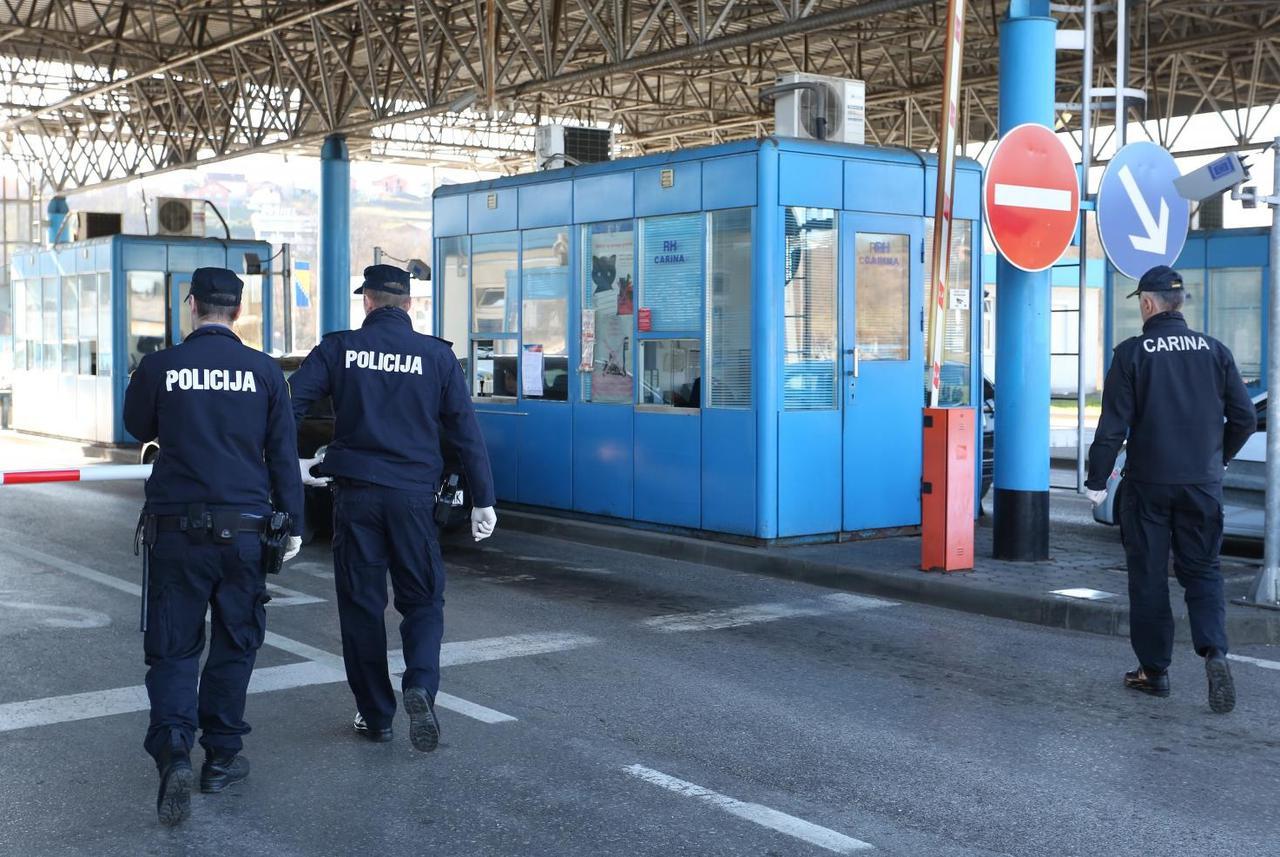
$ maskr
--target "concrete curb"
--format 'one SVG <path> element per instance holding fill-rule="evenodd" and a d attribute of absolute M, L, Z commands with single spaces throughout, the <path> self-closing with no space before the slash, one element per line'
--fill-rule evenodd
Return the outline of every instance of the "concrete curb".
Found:
<path fill-rule="evenodd" d="M 558 517 L 505 508 L 501 513 L 502 525 L 513 530 L 600 547 L 747 572 L 880 597 L 946 608 L 974 614 L 1102 635 L 1128 637 L 1128 604 L 1106 601 L 1092 601 L 1058 596 L 1046 591 L 1015 591 L 992 584 L 982 571 L 957 575 L 904 573 L 789 556 L 785 547 L 748 547 L 647 530 Z M 1280 644 L 1280 613 L 1228 604 L 1228 632 L 1233 644 Z M 1190 640 L 1188 619 L 1175 610 L 1178 640 Z M 1228 599 L 1235 595 L 1228 586 Z M 1179 595 L 1176 583 L 1171 589 Z"/>

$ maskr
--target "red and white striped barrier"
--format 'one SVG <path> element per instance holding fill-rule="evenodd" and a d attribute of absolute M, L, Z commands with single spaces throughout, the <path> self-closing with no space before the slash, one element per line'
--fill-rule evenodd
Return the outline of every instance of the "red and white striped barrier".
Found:
<path fill-rule="evenodd" d="M 95 465 L 71 469 L 0 471 L 0 485 L 36 484 L 62 482 L 87 482 L 133 480 L 142 480 L 151 476 L 152 464 L 144 465 Z"/>

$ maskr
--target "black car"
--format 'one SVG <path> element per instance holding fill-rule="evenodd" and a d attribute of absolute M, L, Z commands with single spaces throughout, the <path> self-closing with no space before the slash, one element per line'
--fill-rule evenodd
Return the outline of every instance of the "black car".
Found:
<path fill-rule="evenodd" d="M 331 400 L 326 397 L 314 403 L 297 427 L 298 435 L 297 440 L 299 456 L 304 459 L 323 458 L 325 449 L 333 437 L 334 417 Z M 445 471 L 443 483 L 457 485 L 451 513 L 444 529 L 455 530 L 466 526 L 470 519 L 471 504 L 465 476 L 459 457 L 452 449 L 445 449 Z M 304 524 L 303 541 L 308 544 L 319 534 L 327 532 L 331 529 L 332 506 L 331 491 L 327 488 L 304 486 Z M 275 359 L 287 380 L 300 366 L 304 357 L 288 356 Z M 140 454 L 140 463 L 149 464 L 154 462 L 160 451 L 158 441 L 151 441 L 143 445 Z"/>

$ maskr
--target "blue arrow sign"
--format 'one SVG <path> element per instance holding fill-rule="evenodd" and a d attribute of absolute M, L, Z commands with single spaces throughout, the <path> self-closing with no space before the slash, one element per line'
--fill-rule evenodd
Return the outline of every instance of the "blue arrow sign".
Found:
<path fill-rule="evenodd" d="M 1158 265 L 1172 265 L 1184 247 L 1189 223 L 1190 205 L 1177 192 L 1173 182 L 1181 175 L 1171 154 L 1156 144 L 1144 141 L 1126 145 L 1113 158 L 1104 173 L 1096 199 L 1098 230 L 1106 255 L 1120 272 L 1137 280 L 1148 270 Z"/>

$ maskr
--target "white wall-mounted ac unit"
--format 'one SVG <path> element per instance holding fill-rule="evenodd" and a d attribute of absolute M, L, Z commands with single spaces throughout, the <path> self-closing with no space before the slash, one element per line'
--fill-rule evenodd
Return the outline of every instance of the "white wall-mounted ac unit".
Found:
<path fill-rule="evenodd" d="M 205 231 L 203 202 L 199 200 L 160 197 L 156 199 L 155 210 L 158 235 L 204 237 Z"/>
<path fill-rule="evenodd" d="M 863 144 L 865 131 L 865 85 L 864 81 L 801 73 L 790 73 L 778 77 L 777 85 L 781 86 L 803 82 L 817 85 L 816 89 L 800 89 L 778 94 L 775 99 L 775 132 L 778 136 L 808 139 L 824 139 L 837 142 Z M 822 104 L 818 104 L 817 91 L 822 93 Z"/>
<path fill-rule="evenodd" d="M 539 125 L 535 131 L 535 142 L 536 168 L 540 170 L 558 168 L 566 166 L 564 158 L 565 153 L 564 126 L 560 125 Z"/>

